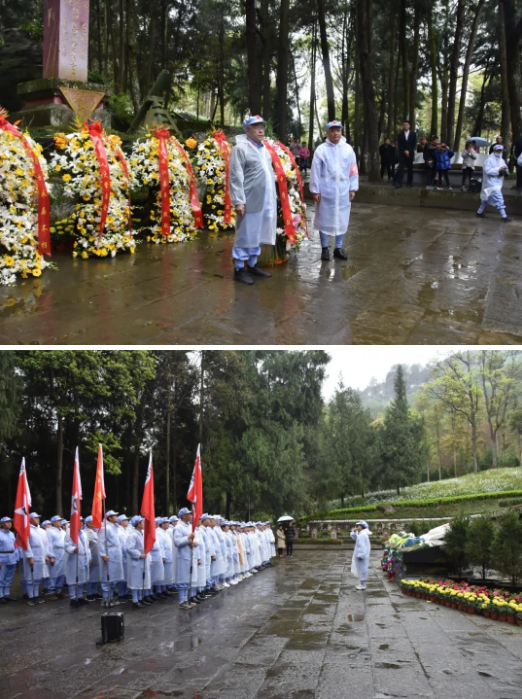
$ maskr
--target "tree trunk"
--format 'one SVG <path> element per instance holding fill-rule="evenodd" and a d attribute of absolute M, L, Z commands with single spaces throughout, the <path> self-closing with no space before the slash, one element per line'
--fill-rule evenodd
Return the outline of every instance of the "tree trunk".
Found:
<path fill-rule="evenodd" d="M 477 31 L 482 10 L 484 6 L 485 0 L 478 0 L 472 25 L 467 48 L 462 80 L 460 104 L 454 144 L 454 149 L 457 153 L 460 149 L 460 143 L 464 119 L 469 71 L 474 50 Z"/>
<path fill-rule="evenodd" d="M 141 102 L 141 98 L 139 82 L 139 73 L 137 61 L 136 40 L 136 25 L 135 0 L 126 0 L 127 20 L 127 71 L 128 83 L 130 86 L 131 96 L 135 113 L 138 112 Z"/>
<path fill-rule="evenodd" d="M 447 138 L 448 130 L 447 132 L 448 114 L 448 76 L 445 65 L 442 65 L 440 71 L 441 93 L 441 132 L 440 136 L 441 142 L 447 142 Z"/>
<path fill-rule="evenodd" d="M 447 142 L 450 147 L 453 147 L 454 141 L 456 96 L 459 67 L 462 36 L 465 12 L 465 0 L 458 0 L 455 31 L 453 38 L 453 48 L 450 67 L 450 75 L 448 95 Z"/>
<path fill-rule="evenodd" d="M 158 5 L 158 0 L 150 0 L 151 4 L 150 9 L 151 17 L 149 27 L 149 32 L 150 48 L 147 60 L 146 76 L 142 86 L 142 91 L 144 95 L 147 95 L 153 83 L 154 65 L 154 48 L 156 44 Z"/>
<path fill-rule="evenodd" d="M 298 116 L 298 122 L 296 132 L 296 136 L 299 144 L 301 140 L 302 130 L 302 122 L 301 109 L 299 95 L 299 88 L 298 84 L 294 57 L 292 53 L 292 65 L 294 78 L 295 92 L 297 108 Z"/>
<path fill-rule="evenodd" d="M 171 421 L 171 412 L 169 407 L 167 413 L 166 436 L 166 458 L 165 481 L 165 513 L 168 514 L 170 513 L 170 449 L 171 445 L 170 443 Z M 169 389 L 170 392 L 170 386 Z"/>
<path fill-rule="evenodd" d="M 204 382 L 205 360 L 205 351 L 201 349 L 200 378 L 200 403 L 199 426 L 199 442 L 201 446 L 203 439 L 203 426 L 204 404 Z"/>
<path fill-rule="evenodd" d="M 287 102 L 288 72 L 288 65 L 289 15 L 289 0 L 281 0 L 280 17 L 278 55 L 277 74 L 277 111 L 275 129 L 280 140 L 286 142 L 286 124 Z"/>
<path fill-rule="evenodd" d="M 347 49 L 348 40 L 347 31 L 348 4 L 344 6 L 343 19 L 342 40 L 341 51 L 341 79 L 342 83 L 341 112 L 341 123 L 343 124 L 345 131 L 345 135 L 348 142 L 350 141 L 349 137 L 346 133 L 348 122 L 348 59 L 349 49 Z"/>
<path fill-rule="evenodd" d="M 126 51 L 125 28 L 125 0 L 119 0 L 119 78 L 118 82 L 119 88 L 118 92 L 122 92 L 126 91 Z"/>
<path fill-rule="evenodd" d="M 410 81 L 409 76 L 409 66 L 407 40 L 407 29 L 406 0 L 401 0 L 399 34 L 401 47 L 403 82 L 402 88 L 403 96 L 403 119 L 411 119 L 409 99 L 409 94 L 408 90 Z"/>
<path fill-rule="evenodd" d="M 62 516 L 62 488 L 63 466 L 63 417 L 58 413 L 57 445 L 57 463 L 55 496 L 56 498 L 56 514 Z"/>
<path fill-rule="evenodd" d="M 491 437 L 492 453 L 492 468 L 498 468 L 498 453 L 497 436 L 494 430 L 490 428 Z"/>
<path fill-rule="evenodd" d="M 433 135 L 437 134 L 438 126 L 438 87 L 437 64 L 437 49 L 433 27 L 433 22 L 432 9 L 430 8 L 428 15 L 428 33 L 431 74 L 431 96 L 432 102 L 431 115 L 430 134 Z"/>
<path fill-rule="evenodd" d="M 139 471 L 140 451 L 141 439 L 136 438 L 135 442 L 134 451 L 133 475 L 132 494 L 132 512 L 139 512 L 139 506 L 140 504 L 138 499 L 139 493 Z"/>
<path fill-rule="evenodd" d="M 474 472 L 478 474 L 478 459 L 477 436 L 477 428 L 475 422 L 471 422 L 472 436 L 472 446 L 474 466 Z"/>
<path fill-rule="evenodd" d="M 410 111 L 410 125 L 413 132 L 416 128 L 416 116 L 415 111 L 417 100 L 417 88 L 419 65 L 419 50 L 420 32 L 421 10 L 419 0 L 415 0 L 414 21 L 414 35 L 412 59 L 409 90 L 410 89 L 409 99 Z"/>
<path fill-rule="evenodd" d="M 377 123 L 375 107 L 375 90 L 373 80 L 373 61 L 371 51 L 371 0 L 357 0 L 356 6 L 357 12 L 357 47 L 362 81 L 364 85 L 363 96 L 363 104 L 365 127 L 365 133 L 368 139 L 368 174 L 370 182 L 376 182 L 381 180 L 379 165 Z"/>
<path fill-rule="evenodd" d="M 505 56 L 501 47 L 501 71 L 503 87 L 503 106 L 505 106 L 504 83 L 507 76 L 507 85 L 509 96 L 509 101 L 511 124 L 514 140 L 520 138 L 522 131 L 522 124 L 520 90 L 520 70 L 519 47 L 522 36 L 522 17 L 516 22 L 516 10 L 512 0 L 500 0 L 499 11 L 499 17 L 505 28 Z M 511 140 L 508 132 L 508 138 L 504 140 L 505 154 L 510 152 L 509 144 Z M 503 39 L 501 31 L 501 45 Z"/>
<path fill-rule="evenodd" d="M 482 84 L 481 88 L 481 92 L 479 104 L 479 108 L 477 112 L 475 123 L 473 131 L 473 135 L 481 136 L 483 120 L 484 118 L 485 100 L 486 84 L 491 82 L 493 72 L 488 75 L 488 66 L 486 65 L 484 72 Z M 509 116 L 509 112 L 507 111 L 507 115 Z"/>
<path fill-rule="evenodd" d="M 249 91 L 249 108 L 252 115 L 261 113 L 261 100 L 259 78 L 259 68 L 257 38 L 256 15 L 256 0 L 246 0 L 245 4 L 246 10 L 246 35 Z"/>
<path fill-rule="evenodd" d="M 262 80 L 262 103 L 264 116 L 267 120 L 270 116 L 271 109 L 270 90 L 271 60 L 271 37 L 270 28 L 269 5 L 269 0 L 262 0 L 261 10 L 262 24 L 262 41 L 263 45 L 262 52 L 262 67 L 263 71 Z"/>
<path fill-rule="evenodd" d="M 221 11 L 219 33 L 219 65 L 218 88 L 218 97 L 220 104 L 220 124 L 223 129 L 225 123 L 225 107 L 224 84 L 224 74 L 225 76 L 224 67 L 224 8 L 221 4 Z"/>
<path fill-rule="evenodd" d="M 311 61 L 311 72 L 310 93 L 309 118 L 308 141 L 308 148 L 311 155 L 313 154 L 314 138 L 313 139 L 314 129 L 314 116 L 315 94 L 316 59 L 316 26 L 314 22 L 312 29 Z"/>
<path fill-rule="evenodd" d="M 397 36 L 396 23 L 397 16 L 396 9 L 396 5 L 390 1 L 391 22 L 390 31 L 390 48 L 388 62 L 388 92 L 387 96 L 388 102 L 387 136 L 391 138 L 396 125 L 393 121 L 394 113 L 394 106 L 396 98 L 394 83 L 396 43 L 396 34 Z"/>
<path fill-rule="evenodd" d="M 361 153 L 360 142 L 360 71 L 358 58 L 356 55 L 355 62 L 355 81 L 354 104 L 353 140 L 353 145 L 357 161 L 360 165 L 360 157 Z M 356 40 L 356 53 L 357 51 L 357 38 Z"/>
<path fill-rule="evenodd" d="M 328 121 L 332 121 L 336 118 L 335 111 L 335 100 L 333 82 L 330 63 L 329 50 L 326 27 L 325 4 L 325 0 L 317 0 L 317 10 L 320 33 L 320 38 L 326 87 L 327 101 Z"/>

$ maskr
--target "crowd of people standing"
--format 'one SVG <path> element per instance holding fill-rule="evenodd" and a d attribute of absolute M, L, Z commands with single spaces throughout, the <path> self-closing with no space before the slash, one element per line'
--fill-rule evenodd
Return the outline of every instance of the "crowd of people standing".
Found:
<path fill-rule="evenodd" d="M 145 553 L 144 518 L 138 515 L 130 518 L 109 509 L 99 530 L 93 525 L 92 516 L 86 517 L 79 533 L 77 545 L 71 540 L 69 522 L 57 515 L 41 523 L 39 513 L 30 513 L 30 533 L 27 549 L 18 547 L 12 528 L 12 519 L 4 516 L 0 521 L 0 605 L 17 600 L 11 596 L 11 588 L 17 567 L 20 571 L 24 599 L 32 606 L 64 598 L 68 592 L 71 606 L 79 606 L 100 600 L 107 607 L 132 601 L 134 609 L 144 608 L 160 599 L 178 595 L 180 608 L 188 610 L 221 592 L 251 577 L 272 564 L 270 559 L 275 556 L 275 538 L 269 522 L 242 522 L 226 520 L 219 515 L 203 514 L 193 532 L 191 523 L 192 513 L 183 507 L 175 517 L 156 517 L 156 537 L 151 552 Z"/>

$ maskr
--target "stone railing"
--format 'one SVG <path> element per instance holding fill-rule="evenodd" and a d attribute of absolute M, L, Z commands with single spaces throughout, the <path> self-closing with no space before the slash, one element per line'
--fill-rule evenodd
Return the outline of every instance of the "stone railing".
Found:
<path fill-rule="evenodd" d="M 336 539 L 340 536 L 349 537 L 351 529 L 355 526 L 356 521 L 327 519 L 323 520 L 311 521 L 305 525 L 301 526 L 296 525 L 296 539 L 299 539 L 301 532 L 309 532 L 311 539 L 317 539 L 320 535 L 323 537 Z M 368 520 L 369 527 L 373 534 L 387 538 L 393 534 L 408 528 L 412 518 L 407 518 L 402 519 L 394 518 L 382 518 Z M 451 517 L 424 518 L 413 518 L 417 522 L 426 522 L 426 531 L 451 520 Z"/>

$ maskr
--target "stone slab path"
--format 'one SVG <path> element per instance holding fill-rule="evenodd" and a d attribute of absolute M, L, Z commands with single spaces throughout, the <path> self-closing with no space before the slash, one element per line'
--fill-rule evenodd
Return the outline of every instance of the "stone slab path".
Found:
<path fill-rule="evenodd" d="M 320 262 L 321 249 L 316 233 L 288 263 L 271 268 L 273 279 L 258 279 L 252 288 L 232 282 L 232 234 L 199 233 L 196 240 L 178 245 L 140 244 L 134 256 L 87 261 L 75 260 L 65 253 L 52 256 L 59 269 L 46 271 L 39 279 L 20 280 L 14 287 L 0 287 L 0 345 L 121 345 L 252 345 L 429 344 L 433 345 L 516 344 L 522 343 L 522 229 L 520 217 L 505 225 L 496 214 L 482 221 L 471 212 L 439 210 L 356 203 L 353 207 L 350 228 L 344 244 L 349 260 Z"/>
<path fill-rule="evenodd" d="M 397 585 L 382 578 L 377 550 L 372 557 L 369 585 L 366 593 L 356 592 L 350 571 L 351 557 L 344 552 L 300 552 L 190 612 L 180 612 L 175 601 L 156 602 L 150 609 L 133 611 L 126 605 L 117 608 L 125 611 L 125 641 L 99 648 L 94 644 L 100 634 L 100 607 L 96 604 L 73 611 L 67 601 L 49 602 L 32 609 L 23 602 L 0 607 L 0 699 L 140 699 L 174 697 L 185 699 L 385 699 L 393 697 L 412 699 L 520 699 L 522 682 L 522 628 L 466 614 L 402 595 Z"/>

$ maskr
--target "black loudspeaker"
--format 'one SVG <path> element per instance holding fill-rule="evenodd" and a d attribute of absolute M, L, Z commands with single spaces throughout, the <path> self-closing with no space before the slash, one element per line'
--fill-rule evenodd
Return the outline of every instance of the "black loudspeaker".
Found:
<path fill-rule="evenodd" d="M 124 636 L 124 614 L 121 612 L 105 612 L 107 613 L 102 613 L 101 622 L 102 643 L 114 643 L 123 640 Z"/>
<path fill-rule="evenodd" d="M 478 193 L 481 191 L 482 185 L 482 178 L 470 178 L 470 192 Z"/>

